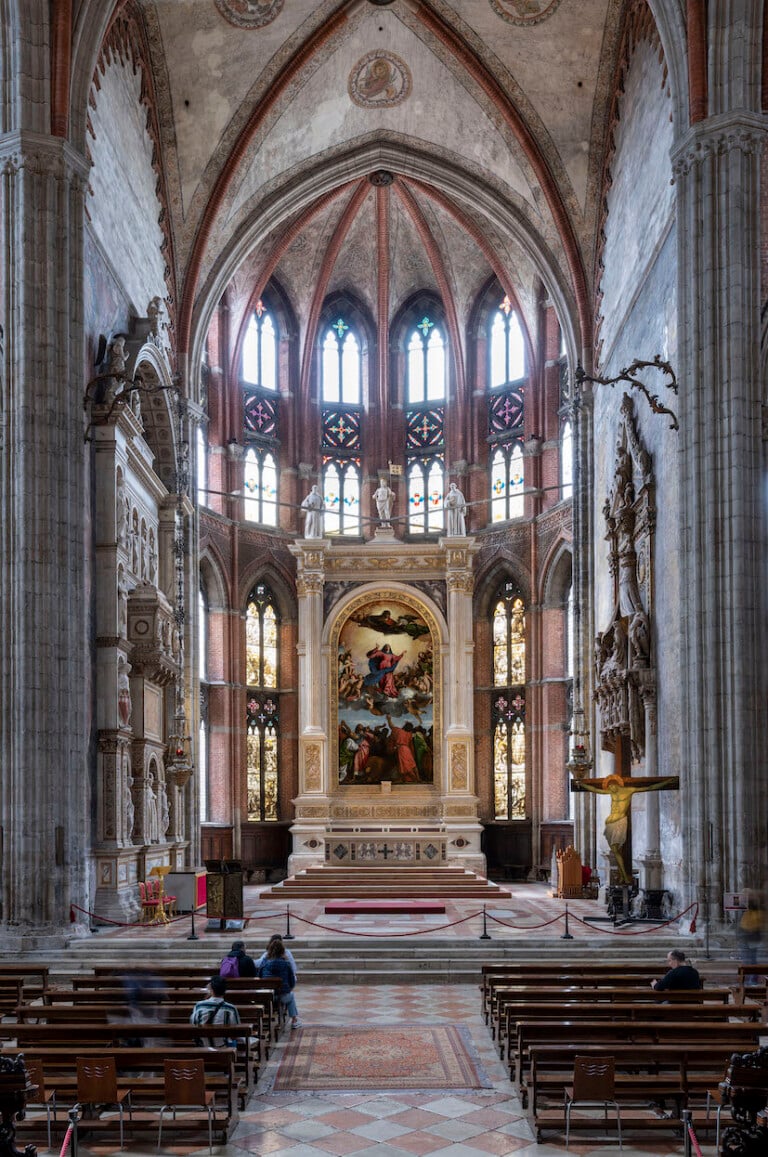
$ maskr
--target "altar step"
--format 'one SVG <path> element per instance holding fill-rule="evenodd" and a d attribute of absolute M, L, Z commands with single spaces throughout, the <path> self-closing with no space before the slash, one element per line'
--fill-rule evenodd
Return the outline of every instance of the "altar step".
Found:
<path fill-rule="evenodd" d="M 492 900 L 511 897 L 511 893 L 498 885 L 466 869 L 448 866 L 424 868 L 413 866 L 358 866 L 342 867 L 318 865 L 306 869 L 261 893 L 260 899 L 368 899 L 469 899 Z"/>

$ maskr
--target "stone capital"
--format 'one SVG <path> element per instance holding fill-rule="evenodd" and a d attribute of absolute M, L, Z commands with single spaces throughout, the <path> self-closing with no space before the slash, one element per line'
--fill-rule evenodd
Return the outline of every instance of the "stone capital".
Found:
<path fill-rule="evenodd" d="M 686 175 L 698 165 L 713 157 L 723 155 L 734 150 L 747 154 L 759 155 L 764 145 L 766 130 L 765 120 L 756 115 L 728 113 L 709 118 L 692 126 L 673 150 L 671 159 L 674 178 L 678 179 Z"/>
<path fill-rule="evenodd" d="M 68 181 L 81 190 L 85 190 L 90 168 L 90 162 L 62 138 L 22 130 L 0 135 L 0 171 L 14 175 L 22 170 L 38 176 L 51 176 Z"/>

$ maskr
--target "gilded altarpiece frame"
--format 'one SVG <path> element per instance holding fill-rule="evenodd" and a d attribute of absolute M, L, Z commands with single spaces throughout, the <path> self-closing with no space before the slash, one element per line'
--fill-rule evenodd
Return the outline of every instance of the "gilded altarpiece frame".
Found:
<path fill-rule="evenodd" d="M 443 676 L 439 626 L 426 604 L 403 590 L 384 589 L 359 595 L 337 615 L 330 635 L 330 653 L 338 658 L 337 679 L 329 671 L 330 697 L 329 719 L 340 739 L 330 750 L 330 781 L 333 786 L 356 793 L 363 786 L 389 783 L 399 788 L 433 788 L 441 783 L 442 691 Z"/>

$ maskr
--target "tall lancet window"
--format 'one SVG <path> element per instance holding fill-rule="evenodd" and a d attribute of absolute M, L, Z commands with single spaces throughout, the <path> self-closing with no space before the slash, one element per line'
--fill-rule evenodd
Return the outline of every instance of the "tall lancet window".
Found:
<path fill-rule="evenodd" d="M 247 819 L 252 822 L 278 821 L 278 629 L 279 623 L 275 601 L 271 591 L 264 583 L 257 583 L 248 598 L 246 614 L 246 681 Z"/>
<path fill-rule="evenodd" d="M 499 593 L 493 608 L 492 634 L 493 638 L 493 690 L 492 708 L 493 736 L 494 799 L 495 819 L 500 820 L 524 819 L 526 815 L 526 647 L 525 606 L 519 591 L 513 583 L 507 582 Z"/>
<path fill-rule="evenodd" d="M 519 319 L 509 299 L 506 295 L 489 322 L 488 398 L 489 402 L 488 419 L 491 509 L 491 522 L 506 521 L 524 515 L 524 460 L 523 456 L 524 404 L 526 385 L 525 345 Z"/>
<path fill-rule="evenodd" d="M 440 533 L 443 529 L 443 497 L 445 481 L 445 404 L 447 389 L 447 356 L 444 332 L 441 326 L 425 315 L 408 333 L 406 349 L 406 460 L 408 519 L 408 531 L 412 534 Z"/>
<path fill-rule="evenodd" d="M 278 527 L 278 402 L 277 393 L 278 381 L 277 334 L 274 319 L 260 299 L 249 321 L 243 344 L 241 373 L 243 408 L 243 426 L 245 446 L 243 489 L 245 519 L 269 527 Z"/>
<path fill-rule="evenodd" d="M 197 759 L 199 808 L 200 822 L 205 823 L 208 817 L 208 797 L 209 793 L 208 774 L 209 733 L 208 716 L 209 689 L 208 684 L 208 608 L 205 593 L 201 586 L 198 603 L 198 669 L 200 689 L 200 716 Z"/>
<path fill-rule="evenodd" d="M 323 490 L 325 508 L 324 531 L 330 535 L 358 536 L 361 532 L 361 509 L 360 500 L 362 435 L 362 344 L 357 333 L 342 315 L 326 328 L 322 342 L 320 367 L 322 415 Z"/>

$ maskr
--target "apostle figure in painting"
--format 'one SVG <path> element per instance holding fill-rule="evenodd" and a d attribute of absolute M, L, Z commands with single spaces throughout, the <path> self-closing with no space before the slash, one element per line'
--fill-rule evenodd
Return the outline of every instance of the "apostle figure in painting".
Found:
<path fill-rule="evenodd" d="M 323 537 L 323 522 L 324 502 L 318 485 L 316 483 L 301 503 L 301 508 L 305 513 L 305 522 L 304 535 L 306 539 Z"/>
<path fill-rule="evenodd" d="M 389 525 L 392 515 L 393 508 L 396 496 L 394 491 L 389 487 L 386 481 L 382 480 L 373 495 L 377 508 L 380 521 L 382 525 Z"/>
<path fill-rule="evenodd" d="M 456 483 L 451 483 L 444 500 L 444 506 L 446 514 L 446 536 L 459 536 L 464 537 L 466 533 L 466 501 L 463 494 L 458 488 Z"/>
<path fill-rule="evenodd" d="M 419 773 L 415 755 L 413 735 L 413 725 L 409 722 L 405 723 L 403 727 L 399 727 L 393 724 L 391 716 L 387 714 L 386 718 L 390 729 L 390 737 L 397 760 L 401 782 L 419 783 Z"/>
<path fill-rule="evenodd" d="M 394 699 L 398 698 L 398 691 L 393 674 L 404 653 L 394 655 L 390 644 L 385 644 L 381 647 L 374 647 L 366 653 L 369 664 L 369 674 L 363 679 L 363 685 L 369 687 L 375 687 L 386 697 Z"/>

